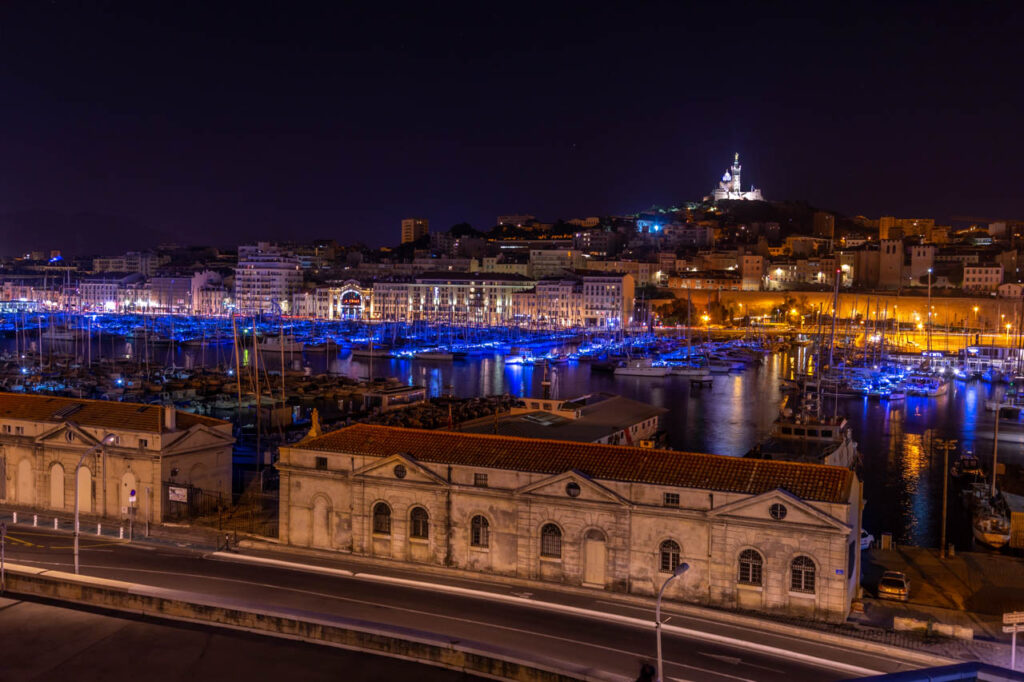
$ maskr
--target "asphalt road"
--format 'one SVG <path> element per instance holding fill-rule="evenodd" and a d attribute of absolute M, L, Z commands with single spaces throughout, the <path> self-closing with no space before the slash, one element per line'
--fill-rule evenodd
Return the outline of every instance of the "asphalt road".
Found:
<path fill-rule="evenodd" d="M 419 682 L 455 682 L 484 680 L 450 670 L 335 648 L 244 633 L 215 627 L 159 623 L 141 619 L 116 617 L 84 610 L 63 608 L 34 602 L 0 599 L 0 639 L 3 643 L 3 658 L 0 667 L 0 682 L 107 682 L 111 680 L 144 680 L 148 682 L 189 682 L 193 680 L 301 680 L 305 682 L 335 682 L 340 679 L 371 681 L 415 680 Z"/>
<path fill-rule="evenodd" d="M 131 545 L 107 539 L 83 536 L 81 555 L 82 574 L 217 596 L 256 608 L 280 608 L 335 615 L 443 634 L 451 639 L 488 643 L 593 667 L 634 679 L 642 662 L 654 661 L 655 645 L 653 628 L 613 622 L 596 618 L 444 592 L 429 588 L 390 584 L 370 579 L 325 575 L 270 566 L 245 564 L 221 560 L 207 554 L 159 545 L 136 543 Z M 676 612 L 670 607 L 664 610 L 669 624 L 779 648 L 778 655 L 751 651 L 745 647 L 664 632 L 665 679 L 720 681 L 751 680 L 763 681 L 838 680 L 857 675 L 793 659 L 791 651 L 883 672 L 909 668 L 885 656 L 722 623 Z M 13 527 L 8 530 L 7 559 L 13 563 L 72 571 L 71 536 L 31 527 Z M 617 603 L 596 592 L 593 597 L 580 597 L 555 591 L 530 593 L 508 586 L 502 592 L 535 600 L 551 601 L 653 621 L 650 609 Z M 394 569 L 386 572 L 398 578 L 428 579 L 412 570 Z M 461 580 L 446 583 L 493 590 L 493 584 Z M 345 568 L 344 560 L 329 565 Z"/>

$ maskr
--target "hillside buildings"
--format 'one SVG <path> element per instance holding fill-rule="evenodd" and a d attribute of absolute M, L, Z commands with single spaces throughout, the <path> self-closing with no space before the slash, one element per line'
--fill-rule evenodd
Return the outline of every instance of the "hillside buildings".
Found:
<path fill-rule="evenodd" d="M 429 234 L 429 221 L 424 218 L 409 218 L 401 220 L 401 244 L 413 242 Z"/>

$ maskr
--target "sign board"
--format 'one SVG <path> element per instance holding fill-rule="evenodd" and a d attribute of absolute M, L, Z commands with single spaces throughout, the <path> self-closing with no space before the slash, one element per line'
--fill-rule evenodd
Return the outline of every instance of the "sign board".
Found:
<path fill-rule="evenodd" d="M 135 504 L 137 499 L 136 490 L 132 489 L 129 494 L 129 500 L 130 504 Z"/>
<path fill-rule="evenodd" d="M 1017 612 L 1009 612 L 1003 614 L 1003 624 L 1008 625 L 1024 624 L 1024 611 L 1019 611 Z"/>
<path fill-rule="evenodd" d="M 1018 624 L 1016 625 L 1004 625 L 1002 628 L 1002 632 L 1007 633 L 1015 633 L 1019 632 L 1024 631 L 1024 624 Z"/>
<path fill-rule="evenodd" d="M 188 488 L 183 487 L 168 486 L 168 500 L 172 502 L 177 502 L 188 503 Z"/>

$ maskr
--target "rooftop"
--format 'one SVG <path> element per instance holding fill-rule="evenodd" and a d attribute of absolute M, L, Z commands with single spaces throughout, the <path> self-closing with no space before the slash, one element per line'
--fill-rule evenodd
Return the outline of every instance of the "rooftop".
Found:
<path fill-rule="evenodd" d="M 854 473 L 844 467 L 740 458 L 730 456 L 489 435 L 482 435 L 357 424 L 303 442 L 297 449 L 384 457 L 403 452 L 420 461 L 552 474 L 575 470 L 596 479 L 664 485 L 754 495 L 781 488 L 803 499 L 840 504 L 848 502 Z"/>
<path fill-rule="evenodd" d="M 159 405 L 48 396 L 42 396 L 8 393 L 0 393 L 0 419 L 10 419 L 30 421 L 61 423 L 65 421 L 73 421 L 81 426 L 151 432 L 169 432 L 162 419 L 163 407 Z M 220 426 L 229 423 L 222 420 L 177 410 L 175 419 L 178 430 L 185 430 L 197 424 L 209 426 Z"/>

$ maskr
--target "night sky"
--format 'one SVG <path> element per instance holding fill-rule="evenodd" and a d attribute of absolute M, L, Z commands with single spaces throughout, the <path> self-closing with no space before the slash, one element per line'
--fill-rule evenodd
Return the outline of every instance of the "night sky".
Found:
<path fill-rule="evenodd" d="M 626 213 L 707 195 L 737 150 L 744 164 L 744 185 L 757 184 L 769 199 L 794 199 L 851 214 L 947 218 L 958 215 L 1022 218 L 1022 15 L 1018 3 L 835 4 L 713 3 L 703 9 L 683 3 L 478 3 L 474 5 L 359 3 L 360 9 L 302 3 L 101 3 L 28 0 L 0 5 L 0 255 L 33 247 L 116 253 L 165 241 L 228 246 L 253 240 L 330 238 L 379 245 L 396 242 L 401 217 L 424 216 L 439 230 L 461 221 L 489 228 L 498 214 L 526 212 L 544 219 Z"/>

